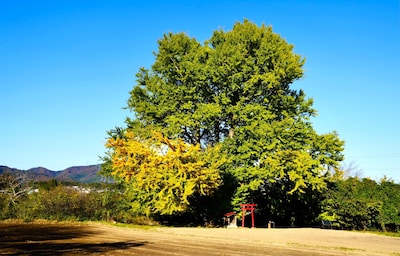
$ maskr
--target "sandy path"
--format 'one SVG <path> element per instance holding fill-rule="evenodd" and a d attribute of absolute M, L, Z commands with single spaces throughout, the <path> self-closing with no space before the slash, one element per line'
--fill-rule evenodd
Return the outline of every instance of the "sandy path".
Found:
<path fill-rule="evenodd" d="M 400 238 L 390 237 L 373 234 L 347 231 L 310 228 L 284 229 L 238 229 L 234 230 L 230 229 L 213 229 L 210 233 L 209 229 L 174 228 L 170 231 L 167 229 L 159 229 L 158 232 L 171 233 L 178 235 L 185 236 L 189 235 L 200 237 L 219 239 L 223 238 L 228 240 L 228 238 L 241 243 L 264 244 L 279 247 L 288 247 L 335 248 L 344 251 L 355 251 L 375 253 L 381 252 L 386 253 L 400 253 Z"/>
<path fill-rule="evenodd" d="M 152 228 L 147 230 L 139 228 L 124 228 L 100 224 L 62 224 L 58 223 L 34 224 L 20 224 L 0 223 L 0 255 L 297 255 L 301 256 L 310 255 L 400 255 L 400 238 L 363 233 L 344 231 L 313 229 L 309 228 L 303 229 L 252 229 L 244 228 L 230 229 L 182 228 Z"/>

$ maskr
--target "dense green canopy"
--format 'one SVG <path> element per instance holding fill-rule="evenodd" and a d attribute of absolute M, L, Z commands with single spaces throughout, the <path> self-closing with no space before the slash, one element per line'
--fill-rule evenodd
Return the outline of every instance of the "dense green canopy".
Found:
<path fill-rule="evenodd" d="M 339 139 L 337 133 L 318 134 L 313 128 L 310 118 L 316 115 L 316 110 L 312 108 L 313 99 L 307 98 L 303 90 L 292 89 L 292 83 L 303 77 L 304 58 L 293 52 L 294 46 L 288 43 L 268 26 L 259 26 L 247 20 L 241 23 L 236 23 L 231 31 L 218 30 L 203 44 L 183 33 L 168 33 L 158 41 L 158 50 L 155 54 L 155 61 L 151 68 L 141 68 L 137 75 L 137 83 L 131 91 L 127 108 L 132 111 L 133 117 L 128 119 L 126 130 L 132 130 L 143 141 L 149 139 L 154 130 L 173 140 L 183 140 L 186 144 L 199 145 L 205 153 L 212 149 L 215 160 L 225 158 L 224 164 L 219 165 L 220 176 L 224 179 L 220 190 L 230 187 L 230 193 L 225 194 L 225 199 L 234 209 L 240 203 L 263 200 L 263 194 L 272 186 L 276 186 L 288 196 L 300 198 L 308 191 L 320 191 L 326 187 L 327 179 L 343 158 L 342 154 L 344 142 Z M 115 147 L 109 147 L 110 157 L 117 152 Z M 157 183 L 156 177 L 149 174 L 148 178 Z M 193 194 L 193 200 L 201 200 Z M 187 202 L 194 207 L 196 202 Z"/>

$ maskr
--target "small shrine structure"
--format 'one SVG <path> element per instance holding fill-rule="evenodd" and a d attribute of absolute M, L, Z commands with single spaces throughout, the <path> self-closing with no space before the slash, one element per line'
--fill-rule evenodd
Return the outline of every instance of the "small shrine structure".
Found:
<path fill-rule="evenodd" d="M 224 215 L 224 226 L 228 228 L 237 228 L 237 220 L 235 212 L 231 211 L 233 212 L 229 212 L 225 214 Z"/>

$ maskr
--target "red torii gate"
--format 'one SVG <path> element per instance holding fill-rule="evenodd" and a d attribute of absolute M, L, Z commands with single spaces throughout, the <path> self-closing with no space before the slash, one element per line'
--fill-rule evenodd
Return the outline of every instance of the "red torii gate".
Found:
<path fill-rule="evenodd" d="M 240 204 L 240 205 L 242 208 L 242 227 L 244 227 L 245 218 L 245 214 L 247 211 L 251 211 L 252 224 L 252 228 L 254 228 L 254 211 L 257 205 L 258 204 Z"/>

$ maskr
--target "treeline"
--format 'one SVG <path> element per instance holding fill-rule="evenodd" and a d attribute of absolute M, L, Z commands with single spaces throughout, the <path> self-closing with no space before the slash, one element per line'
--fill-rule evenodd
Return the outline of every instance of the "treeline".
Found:
<path fill-rule="evenodd" d="M 60 183 L 54 180 L 47 182 L 23 182 L 23 179 L 4 173 L 0 178 L 0 219 L 19 219 L 30 221 L 36 219 L 61 220 L 74 220 L 78 221 L 93 220 L 112 221 L 124 223 L 167 223 L 173 225 L 204 225 L 221 226 L 223 214 L 226 212 L 227 198 L 217 194 L 207 200 L 203 198 L 197 201 L 192 201 L 192 205 L 183 213 L 169 215 L 145 214 L 127 187 L 122 184 L 93 184 L 85 185 L 73 183 Z M 367 178 L 350 177 L 330 182 L 328 188 L 321 192 L 312 194 L 305 192 L 301 198 L 282 194 L 277 187 L 272 187 L 257 199 L 256 226 L 261 227 L 266 226 L 268 221 L 274 221 L 277 226 L 316 226 L 323 220 L 330 220 L 337 229 L 376 230 L 400 232 L 400 184 L 385 178 L 378 182 Z M 241 213 L 236 212 L 240 220 Z"/>
<path fill-rule="evenodd" d="M 83 184 L 67 182 L 58 182 L 54 180 L 47 182 L 24 182 L 23 178 L 19 177 L 15 177 L 9 174 L 4 174 L 0 176 L 0 219 L 21 219 L 27 221 L 38 219 L 44 219 L 61 221 L 68 220 L 84 221 L 91 220 L 97 220 L 121 222 L 126 223 L 140 223 L 142 219 L 136 214 L 131 214 L 131 203 L 125 193 L 125 189 L 120 185 L 116 184 L 101 184 L 97 183 L 91 184 Z"/>
<path fill-rule="evenodd" d="M 384 178 L 379 182 L 366 178 L 362 179 L 351 177 L 330 184 L 330 188 L 323 194 L 324 198 L 321 204 L 322 211 L 319 218 L 327 219 L 335 222 L 340 228 L 364 230 L 369 229 L 400 232 L 400 184 L 396 183 L 390 179 Z"/>

